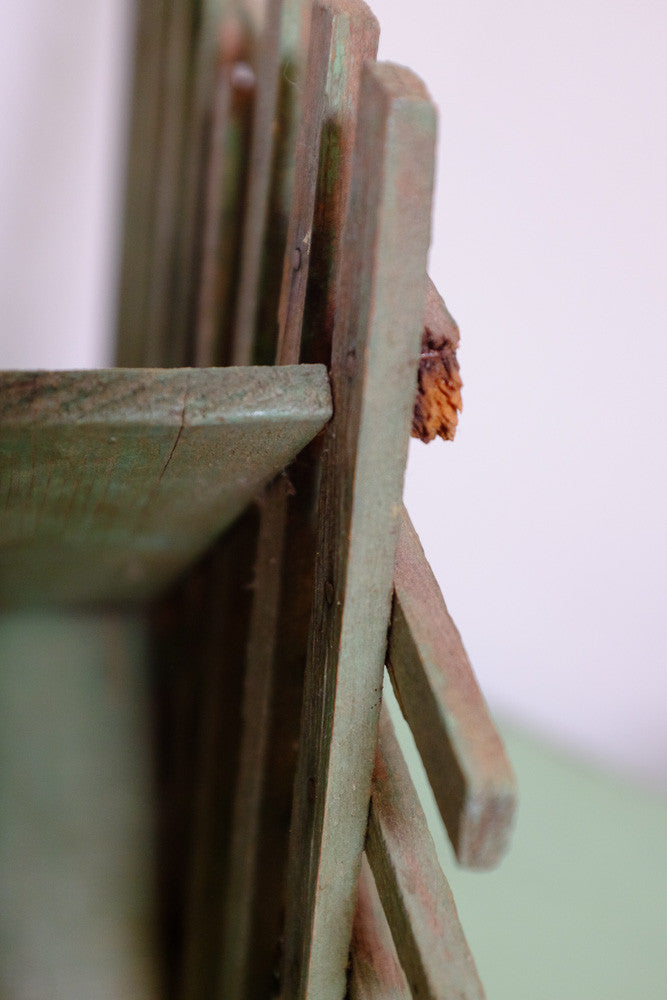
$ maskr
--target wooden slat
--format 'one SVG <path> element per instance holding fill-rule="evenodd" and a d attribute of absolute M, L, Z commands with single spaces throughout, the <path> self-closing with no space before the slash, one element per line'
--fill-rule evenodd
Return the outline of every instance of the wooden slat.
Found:
<path fill-rule="evenodd" d="M 167 26 L 167 0 L 143 0 L 138 4 L 135 47 L 131 126 L 129 131 L 126 181 L 123 245 L 119 287 L 117 362 L 124 366 L 142 366 L 145 362 L 145 349 L 154 227 L 155 186 L 161 119 L 161 90 L 164 72 L 164 50 Z"/>
<path fill-rule="evenodd" d="M 144 365 L 159 366 L 167 350 L 171 335 L 172 313 L 171 305 L 174 276 L 173 249 L 177 238 L 179 223 L 179 197 L 183 183 L 183 153 L 188 120 L 189 76 L 189 62 L 194 24 L 195 6 L 188 0 L 172 0 L 168 8 L 167 29 L 163 59 L 163 89 L 160 102 L 161 125 L 154 179 L 155 203 L 152 241 L 150 249 L 150 267 Z"/>
<path fill-rule="evenodd" d="M 172 288 L 169 298 L 170 312 L 169 335 L 164 347 L 156 357 L 154 363 L 169 365 L 189 364 L 194 354 L 195 332 L 194 328 L 199 274 L 205 176 L 216 77 L 218 68 L 223 17 L 233 7 L 244 7 L 238 0 L 198 0 L 197 5 L 185 0 L 187 7 L 198 7 L 193 23 L 187 69 L 186 115 L 182 132 L 181 181 L 174 207 L 178 222 L 172 253 Z"/>
<path fill-rule="evenodd" d="M 376 57 L 380 25 L 363 0 L 320 1 L 313 5 L 306 82 L 295 156 L 295 175 L 279 306 L 279 336 L 276 360 L 278 364 L 298 363 L 301 358 L 302 329 L 313 238 L 331 240 L 326 262 L 329 275 L 337 272 L 340 244 L 331 227 L 323 227 L 321 218 L 313 220 L 319 176 L 329 186 L 325 197 L 322 191 L 317 202 L 321 212 L 342 224 L 349 188 L 354 128 L 349 126 L 356 118 L 360 75 L 363 62 Z M 318 332 L 322 342 L 318 345 L 325 357 L 330 349 L 330 338 L 320 325 Z M 329 301 L 324 303 L 324 311 L 331 308 L 336 289 L 329 282 Z M 336 142 L 335 163 L 329 145 Z"/>
<path fill-rule="evenodd" d="M 248 63 L 243 61 L 248 53 L 250 42 L 244 27 L 237 18 L 229 18 L 222 27 L 221 61 L 215 86 L 208 157 L 204 187 L 203 225 L 200 276 L 198 294 L 194 361 L 199 366 L 228 363 L 231 341 L 241 236 L 242 207 L 245 200 L 245 181 L 247 169 L 250 117 L 255 84 L 254 75 Z"/>
<path fill-rule="evenodd" d="M 410 726 L 459 862 L 469 868 L 486 869 L 498 863 L 507 848 L 516 806 L 516 786 L 512 769 L 478 686 L 458 632 L 447 611 L 445 603 L 407 512 L 403 510 L 394 574 L 394 604 L 388 651 L 388 668 L 399 703 Z"/>
<path fill-rule="evenodd" d="M 227 894 L 225 929 L 222 951 L 221 994 L 228 998 L 264 997 L 270 986 L 283 915 L 284 868 L 287 845 L 285 820 L 291 803 L 303 673 L 312 595 L 315 547 L 314 518 L 319 482 L 320 443 L 314 442 L 288 471 L 290 489 L 279 483 L 262 501 L 262 520 L 284 518 L 284 558 L 258 559 L 254 595 L 254 614 L 266 639 L 249 647 L 247 665 L 248 679 L 243 714 L 247 722 L 247 744 L 241 754 Z M 340 152 L 334 167 L 325 154 L 318 198 L 327 202 L 328 217 L 339 220 L 328 247 L 319 246 L 322 278 L 309 306 L 333 300 L 345 203 L 349 182 L 359 80 L 363 60 L 376 54 L 377 24 L 364 3 L 335 1 L 314 6 L 302 114 L 310 120 L 305 139 L 303 125 L 296 155 L 292 218 L 312 220 L 323 119 L 335 130 Z M 268 704 L 274 684 L 278 686 L 267 717 L 268 738 L 257 740 L 256 703 Z M 305 164 L 310 164 L 310 199 L 301 197 Z M 303 296 L 292 312 L 293 323 L 300 329 L 304 311 Z M 276 592 L 280 595 L 275 631 L 270 639 Z M 322 338 L 322 357 L 328 359 L 329 334 Z M 274 535 L 274 556 L 282 541 Z M 293 356 L 299 360 L 298 335 Z"/>
<path fill-rule="evenodd" d="M 412 995 L 400 964 L 368 861 L 364 855 L 361 867 L 352 938 L 349 989 L 350 1000 L 410 1000 Z"/>
<path fill-rule="evenodd" d="M 409 71 L 390 65 L 366 64 L 363 72 L 349 208 L 342 259 L 332 361 L 335 415 L 327 435 L 319 516 L 319 552 L 306 674 L 302 725 L 291 832 L 285 943 L 285 998 L 341 999 L 345 991 L 345 975 L 366 819 L 390 605 L 391 587 L 402 487 L 420 341 L 432 186 L 435 114 L 422 84 Z"/>
<path fill-rule="evenodd" d="M 485 995 L 459 921 L 451 890 L 440 867 L 426 821 L 393 730 L 386 708 L 382 709 L 372 788 L 372 797 L 366 851 L 401 963 L 414 997 L 424 1000 L 481 1000 Z"/>
<path fill-rule="evenodd" d="M 281 266 L 291 190 L 293 153 L 296 119 L 293 93 L 298 85 L 302 53 L 307 35 L 309 5 L 302 0 L 267 0 L 264 25 L 257 65 L 256 99 L 251 142 L 245 216 L 234 332 L 233 365 L 249 364 L 258 359 L 257 325 L 262 299 L 271 293 L 267 270 Z M 286 76 L 291 90 L 290 99 L 286 101 L 282 79 Z M 279 260 L 271 265 L 270 254 L 278 248 Z M 276 323 L 276 316 L 268 306 L 269 323 Z"/>
<path fill-rule="evenodd" d="M 262 522 L 283 520 L 282 537 L 270 530 L 272 558 L 257 558 L 253 615 L 264 639 L 248 648 L 246 697 L 242 713 L 247 725 L 238 778 L 222 954 L 221 994 L 228 998 L 264 996 L 271 982 L 262 968 L 268 953 L 273 967 L 283 910 L 284 866 L 287 843 L 285 821 L 291 804 L 299 708 L 312 593 L 315 540 L 313 526 L 319 479 L 320 446 L 315 441 L 289 470 L 289 484 L 282 483 L 269 490 L 262 504 Z M 349 181 L 355 119 L 350 109 L 356 105 L 362 60 L 373 55 L 377 44 L 377 24 L 365 4 L 335 1 L 314 6 L 304 95 L 320 95 L 314 103 L 309 98 L 302 113 L 314 119 L 304 142 L 303 129 L 296 157 L 293 214 L 298 204 L 300 220 L 310 213 L 311 225 L 323 118 L 335 122 L 341 149 L 335 172 L 329 169 L 319 197 L 333 199 Z M 260 740 L 257 735 L 257 704 L 266 713 L 274 683 L 278 688 L 266 718 L 267 735 Z M 305 160 L 311 163 L 310 200 L 306 203 L 299 197 Z M 319 294 L 332 298 L 336 269 L 329 258 L 328 280 L 320 283 Z M 338 211 L 340 233 L 343 223 L 343 199 L 337 197 L 328 214 Z M 299 328 L 303 319 L 303 297 L 291 314 Z M 328 256 L 339 260 L 339 237 L 328 247 Z M 342 58 L 342 39 L 353 40 Z M 284 538 L 284 557 L 275 558 Z M 279 614 L 274 623 L 277 593 Z M 332 57 L 338 45 L 338 62 Z M 298 337 L 294 356 L 298 362 Z"/>
<path fill-rule="evenodd" d="M 280 469 L 320 430 L 332 411 L 326 371 L 321 365 L 284 368 L 161 370 L 110 370 L 97 372 L 7 373 L 0 377 L 0 492 L 4 506 L 0 532 L 0 593 L 4 601 L 92 602 L 142 599 L 155 594 L 206 547 Z"/>

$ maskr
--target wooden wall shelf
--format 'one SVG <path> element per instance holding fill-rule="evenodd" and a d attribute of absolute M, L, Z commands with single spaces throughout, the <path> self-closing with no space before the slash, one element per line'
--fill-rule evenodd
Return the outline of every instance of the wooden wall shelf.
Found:
<path fill-rule="evenodd" d="M 178 576 L 323 427 L 332 414 L 331 393 L 324 365 L 301 366 L 199 369 L 123 369 L 65 372 L 8 372 L 0 374 L 0 491 L 4 508 L 0 531 L 0 601 L 6 605 L 45 604 L 69 605 L 132 602 L 153 598 Z"/>

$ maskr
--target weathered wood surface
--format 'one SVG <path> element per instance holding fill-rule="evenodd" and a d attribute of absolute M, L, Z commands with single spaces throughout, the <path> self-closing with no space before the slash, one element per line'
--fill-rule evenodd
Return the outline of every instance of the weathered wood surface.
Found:
<path fill-rule="evenodd" d="M 362 63 L 376 57 L 380 26 L 367 5 L 360 0 L 332 0 L 314 3 L 312 8 L 308 61 L 295 158 L 294 182 L 279 305 L 279 336 L 276 359 L 278 364 L 298 363 L 301 358 L 302 329 L 313 238 L 329 239 L 328 249 L 320 266 L 327 266 L 328 275 L 336 273 L 340 251 L 340 240 L 321 217 L 325 214 L 342 227 L 349 187 L 354 131 Z M 326 357 L 330 349 L 330 337 L 321 323 L 319 329 L 320 349 Z M 331 311 L 336 290 L 329 281 L 329 294 L 323 306 Z M 319 177 L 326 188 L 318 199 L 318 217 L 314 218 Z M 320 275 L 318 293 L 324 283 Z"/>
<path fill-rule="evenodd" d="M 389 673 L 401 708 L 410 726 L 459 862 L 468 868 L 487 869 L 498 863 L 506 850 L 513 824 L 517 795 L 513 772 L 461 641 L 407 512 L 403 510 L 394 574 L 394 603 L 388 650 Z"/>
<path fill-rule="evenodd" d="M 320 430 L 331 414 L 331 399 L 326 370 L 321 366 L 296 366 L 291 368 L 130 370 L 109 370 L 96 372 L 6 373 L 0 379 L 0 491 L 4 505 L 0 534 L 0 594 L 4 602 L 62 602 L 67 603 L 136 600 L 155 595 L 195 558 L 262 488 Z"/>
<path fill-rule="evenodd" d="M 352 937 L 349 988 L 349 1000 L 409 1000 L 412 996 L 404 973 L 400 964 L 368 861 L 364 855 L 361 868 Z"/>
<path fill-rule="evenodd" d="M 264 997 L 271 988 L 284 912 L 284 875 L 304 667 L 313 588 L 316 513 L 321 446 L 315 440 L 288 470 L 289 480 L 269 489 L 262 503 L 262 522 L 284 520 L 281 537 L 274 535 L 274 556 L 284 542 L 282 559 L 257 558 L 253 614 L 265 638 L 249 646 L 246 666 L 248 677 L 243 713 L 247 728 L 240 757 L 228 881 L 221 962 L 220 995 L 226 998 Z M 307 310 L 303 295 L 291 310 L 296 335 L 292 345 L 294 360 L 299 361 L 299 331 L 303 325 L 313 327 L 312 313 L 324 314 L 322 303 L 333 300 L 351 164 L 357 98 L 362 61 L 376 53 L 377 25 L 365 4 L 336 1 L 315 6 L 311 26 L 309 63 L 303 88 L 304 104 L 301 111 L 311 122 L 304 137 L 303 125 L 296 154 L 292 216 L 311 227 L 319 163 L 318 206 L 337 222 L 328 247 L 321 243 L 314 253 L 321 277 L 317 288 L 310 296 Z M 335 162 L 324 149 L 320 160 L 324 119 L 335 130 L 338 147 Z M 266 737 L 258 741 L 256 719 L 257 703 L 269 706 Z M 329 361 L 330 337 L 320 330 L 321 359 Z M 305 163 L 310 164 L 309 199 L 301 198 Z M 280 597 L 274 623 L 276 593 Z M 311 98 L 313 91 L 320 96 L 314 104 Z M 288 242 L 284 258 L 291 259 Z"/>
<path fill-rule="evenodd" d="M 277 302 L 272 292 L 275 279 L 272 275 L 281 265 L 289 211 L 296 126 L 295 92 L 300 80 L 301 64 L 307 36 L 309 5 L 303 0 L 267 0 L 257 66 L 256 97 L 250 151 L 244 226 L 234 327 L 233 364 L 246 365 L 253 362 L 272 360 L 277 332 Z M 263 318 L 276 329 L 258 337 L 258 320 Z M 273 348 L 265 358 L 258 357 L 264 335 Z"/>
<path fill-rule="evenodd" d="M 366 64 L 363 71 L 349 207 L 342 256 L 332 361 L 334 418 L 327 432 L 319 517 L 318 561 L 306 673 L 301 735 L 290 840 L 283 993 L 286 999 L 341 1000 L 345 992 L 345 976 L 366 821 L 390 607 L 392 575 L 421 332 L 432 187 L 435 113 L 423 86 L 411 72 L 391 65 Z"/>
<path fill-rule="evenodd" d="M 440 867 L 428 826 L 397 741 L 386 708 L 382 709 L 372 788 L 372 797 L 366 851 L 401 964 L 414 997 L 426 1000 L 482 1000 L 485 995 L 459 921 L 451 890 Z"/>

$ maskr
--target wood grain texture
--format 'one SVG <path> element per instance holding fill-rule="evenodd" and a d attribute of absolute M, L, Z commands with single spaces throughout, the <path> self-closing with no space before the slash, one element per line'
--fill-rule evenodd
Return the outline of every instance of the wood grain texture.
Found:
<path fill-rule="evenodd" d="M 368 861 L 364 855 L 361 868 L 352 937 L 349 994 L 350 1000 L 409 1000 L 412 996 L 404 973 L 400 964 Z"/>
<path fill-rule="evenodd" d="M 505 853 L 512 829 L 517 797 L 515 779 L 498 732 L 491 719 L 458 632 L 447 611 L 445 603 L 407 512 L 403 510 L 394 574 L 394 602 L 388 649 L 388 669 L 400 706 L 410 726 L 459 862 L 467 868 L 486 869 L 496 865 Z"/>
<path fill-rule="evenodd" d="M 363 71 L 349 207 L 343 247 L 332 361 L 334 416 L 326 437 L 319 517 L 320 527 L 313 613 L 306 670 L 302 728 L 290 840 L 283 993 L 289 999 L 341 1000 L 345 992 L 345 975 L 366 821 L 390 604 L 391 582 L 420 339 L 432 188 L 435 113 L 422 84 L 409 71 L 390 65 L 366 64 Z"/>
<path fill-rule="evenodd" d="M 414 997 L 426 1000 L 481 1000 L 485 995 L 459 921 L 451 891 L 439 864 L 428 826 L 397 741 L 386 708 L 382 709 L 372 788 L 372 797 L 366 851 L 400 961 Z"/>
<path fill-rule="evenodd" d="M 302 328 L 314 230 L 314 212 L 321 164 L 328 188 L 325 196 L 320 191 L 319 206 L 325 205 L 328 215 L 336 214 L 342 227 L 349 186 L 354 128 L 349 125 L 356 117 L 361 66 L 365 60 L 376 57 L 380 26 L 368 7 L 360 0 L 321 0 L 313 5 L 306 76 L 295 157 L 294 182 L 279 305 L 279 335 L 276 359 L 278 364 L 298 363 L 301 358 Z M 327 258 L 336 258 L 328 264 L 332 272 L 337 271 L 340 241 L 332 237 Z M 335 164 L 326 146 L 334 135 L 338 148 Z M 328 350 L 330 340 L 320 326 L 321 349 Z M 322 226 L 318 218 L 318 235 L 322 236 Z"/>
<path fill-rule="evenodd" d="M 332 410 L 326 371 L 319 365 L 278 369 L 109 370 L 96 372 L 6 373 L 0 379 L 0 494 L 2 501 L 0 592 L 2 602 L 49 602 L 66 603 L 137 600 L 153 596 L 204 549 L 278 471 L 284 467 L 324 425 Z"/>

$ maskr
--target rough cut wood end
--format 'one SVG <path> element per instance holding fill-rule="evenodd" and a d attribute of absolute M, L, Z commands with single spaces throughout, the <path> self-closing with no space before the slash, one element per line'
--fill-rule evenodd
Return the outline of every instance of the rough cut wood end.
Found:
<path fill-rule="evenodd" d="M 446 440 L 453 440 L 458 422 L 458 414 L 462 409 L 461 389 L 462 383 L 456 352 L 459 341 L 459 331 L 444 302 L 432 282 L 428 279 L 420 360 L 411 435 L 427 443 L 439 436 Z"/>

